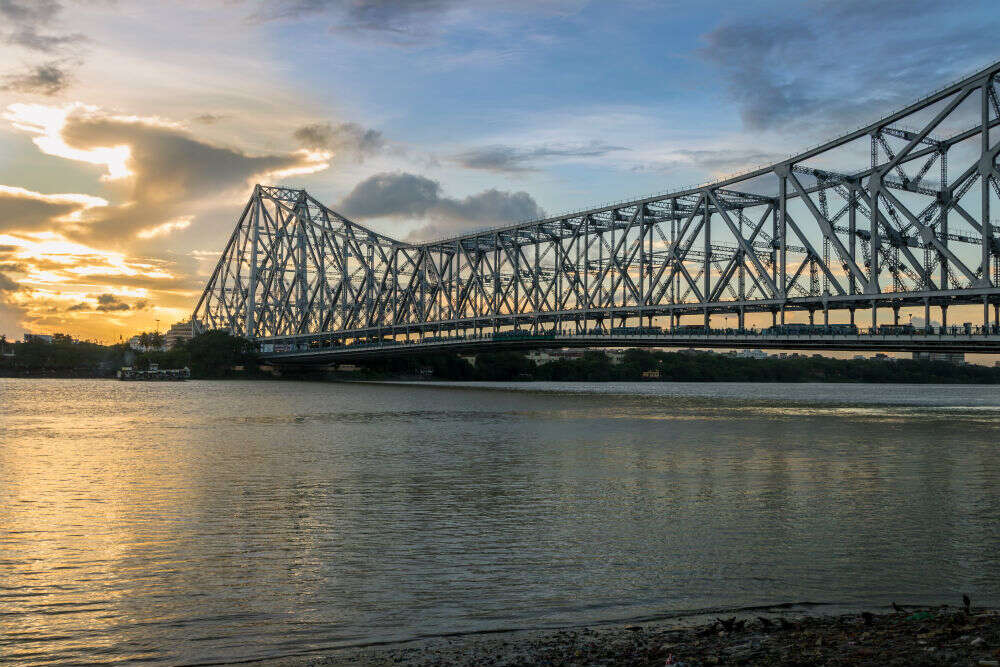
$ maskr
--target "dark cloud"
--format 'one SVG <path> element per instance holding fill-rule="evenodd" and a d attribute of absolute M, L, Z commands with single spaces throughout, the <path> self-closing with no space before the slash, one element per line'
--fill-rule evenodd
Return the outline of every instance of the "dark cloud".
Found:
<path fill-rule="evenodd" d="M 784 12 L 766 20 L 755 16 L 736 16 L 702 36 L 701 56 L 719 69 L 748 129 L 756 130 L 831 122 L 859 122 L 871 120 L 874 115 L 902 105 L 931 88 L 947 82 L 982 64 L 984 54 L 996 53 L 994 34 L 1000 23 L 1000 15 L 988 8 L 981 12 L 958 12 L 950 5 L 932 0 L 824 0 L 810 4 L 809 11 Z M 892 24 L 892 31 L 885 31 L 887 22 Z"/>
<path fill-rule="evenodd" d="M 56 0 L 0 0 L 0 16 L 9 22 L 24 25 L 38 25 L 48 23 L 62 10 L 62 3 Z"/>
<path fill-rule="evenodd" d="M 272 0 L 266 7 L 250 16 L 252 21 L 298 20 L 304 19 L 313 20 L 321 16 L 329 19 L 329 31 L 364 39 L 367 43 L 374 42 L 399 46 L 419 46 L 435 40 L 453 22 L 452 15 L 473 11 L 488 11 L 544 13 L 560 12 L 566 7 L 579 7 L 579 0 L 507 0 L 503 4 L 488 0 Z M 480 29 L 480 34 L 487 32 Z"/>
<path fill-rule="evenodd" d="M 464 168 L 513 173 L 538 170 L 533 163 L 547 159 L 599 157 L 617 151 L 629 150 L 623 147 L 614 146 L 598 141 L 592 141 L 588 143 L 573 145 L 564 145 L 554 144 L 529 148 L 506 145 L 494 145 L 475 148 L 456 154 L 452 159 Z"/>
<path fill-rule="evenodd" d="M 48 230 L 57 225 L 55 219 L 83 209 L 84 204 L 68 201 L 63 201 L 28 191 L 17 189 L 0 189 L 0 231 L 33 231 Z"/>
<path fill-rule="evenodd" d="M 95 306 L 90 303 L 85 301 L 74 304 L 65 309 L 68 312 L 117 312 L 133 310 L 143 310 L 149 307 L 149 302 L 146 298 L 138 300 L 131 305 L 121 299 L 113 294 L 105 293 L 97 295 L 87 295 L 91 298 L 95 298 L 97 302 Z"/>
<path fill-rule="evenodd" d="M 3 77 L 3 84 L 0 89 L 24 93 L 38 94 L 51 96 L 62 92 L 70 83 L 71 78 L 60 62 L 52 62 L 32 67 L 28 72 L 21 74 L 11 74 Z"/>
<path fill-rule="evenodd" d="M 125 311 L 130 310 L 130 306 L 113 294 L 105 293 L 97 296 L 97 310 L 103 312 Z"/>
<path fill-rule="evenodd" d="M 91 210 L 75 233 L 88 240 L 123 241 L 133 238 L 138 230 L 154 227 L 188 213 L 196 200 L 207 201 L 245 189 L 247 182 L 257 176 L 310 165 L 308 158 L 299 154 L 276 154 L 253 156 L 232 148 L 217 146 L 201 140 L 180 128 L 148 122 L 91 114 L 74 114 L 69 117 L 61 133 L 67 144 L 75 148 L 88 149 L 126 145 L 131 148 L 127 166 L 132 175 L 126 180 L 129 190 L 123 205 Z"/>
<path fill-rule="evenodd" d="M 194 117 L 192 121 L 197 123 L 206 124 L 213 124 L 227 117 L 221 114 L 204 113 Z"/>
<path fill-rule="evenodd" d="M 344 215 L 359 219 L 386 217 L 407 217 L 428 220 L 427 224 L 411 234 L 411 238 L 428 239 L 457 234 L 472 227 L 499 224 L 544 217 L 545 212 L 527 192 L 508 192 L 491 189 L 461 199 L 442 196 L 440 183 L 422 176 L 408 173 L 397 172 L 377 174 L 359 183 L 340 203 L 339 209 Z"/>
<path fill-rule="evenodd" d="M 11 298 L 18 293 L 28 290 L 4 274 L 0 272 L 0 333 L 14 337 L 24 331 L 22 324 L 27 309 Z"/>
<path fill-rule="evenodd" d="M 334 29 L 374 31 L 396 33 L 401 36 L 418 32 L 423 32 L 426 24 L 460 4 L 457 0 L 275 0 L 269 8 L 254 15 L 257 20 L 273 20 L 296 19 L 328 12 L 335 14 Z"/>
<path fill-rule="evenodd" d="M 5 41 L 34 51 L 52 52 L 72 44 L 85 41 L 86 37 L 80 33 L 63 34 L 41 33 L 40 28 L 53 22 L 64 7 L 62 3 L 54 0 L 0 0 L 0 15 L 6 27 L 12 28 L 5 35 Z"/>
<path fill-rule="evenodd" d="M 50 53 L 76 43 L 86 41 L 86 37 L 82 34 L 78 33 L 58 35 L 52 34 L 42 34 L 32 27 L 27 27 L 8 34 L 7 39 L 8 43 L 23 47 L 28 49 Z"/>
<path fill-rule="evenodd" d="M 20 291 L 23 289 L 21 285 L 4 274 L 0 272 L 0 292 L 7 293 Z"/>
<path fill-rule="evenodd" d="M 348 156 L 360 161 L 382 149 L 385 144 L 382 132 L 365 128 L 355 122 L 346 122 L 335 125 L 328 123 L 319 123 L 307 125 L 299 128 L 293 133 L 294 138 L 304 147 L 313 150 L 328 150 L 339 156 Z"/>

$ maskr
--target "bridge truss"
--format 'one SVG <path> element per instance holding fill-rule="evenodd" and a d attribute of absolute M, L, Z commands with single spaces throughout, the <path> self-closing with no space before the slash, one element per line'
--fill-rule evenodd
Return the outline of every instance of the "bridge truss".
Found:
<path fill-rule="evenodd" d="M 997 166 L 1000 62 L 871 124 L 778 163 L 702 186 L 427 243 L 408 243 L 379 234 L 342 216 L 299 189 L 256 185 L 193 314 L 200 328 L 224 328 L 253 340 L 325 335 L 341 340 L 527 329 L 579 332 L 613 323 L 676 325 L 684 315 L 708 326 L 712 317 L 733 316 L 742 330 L 746 314 L 764 312 L 783 322 L 789 310 L 853 319 L 856 310 L 869 310 L 875 324 L 879 309 L 922 308 L 926 322 L 933 306 L 946 318 L 949 305 L 982 304 L 984 323 L 1000 323 L 1000 241 L 992 215 L 1000 211 L 1000 173 Z"/>

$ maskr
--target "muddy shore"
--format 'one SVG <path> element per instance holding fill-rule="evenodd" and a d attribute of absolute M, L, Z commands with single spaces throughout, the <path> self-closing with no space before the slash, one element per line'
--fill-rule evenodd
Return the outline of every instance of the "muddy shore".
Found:
<path fill-rule="evenodd" d="M 813 665 L 947 666 L 1000 667 L 1000 610 L 946 607 L 904 607 L 883 612 L 826 616 L 764 615 L 744 614 L 683 627 L 667 623 L 468 635 L 381 646 L 335 650 L 316 655 L 250 663 L 269 667 L 360 666 L 452 666 L 605 665 L 693 667 L 708 665 L 763 665 L 785 667 Z"/>

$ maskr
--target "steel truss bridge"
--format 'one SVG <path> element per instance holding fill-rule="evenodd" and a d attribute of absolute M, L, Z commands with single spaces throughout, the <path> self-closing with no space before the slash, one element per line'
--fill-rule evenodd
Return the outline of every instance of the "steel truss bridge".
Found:
<path fill-rule="evenodd" d="M 256 186 L 195 309 L 194 320 L 201 329 L 224 328 L 254 341 L 264 356 L 277 361 L 319 361 L 445 348 L 472 350 L 490 346 L 625 345 L 930 350 L 1000 352 L 1000 240 L 994 215 L 1000 211 L 1000 93 L 1000 62 L 868 125 L 773 165 L 701 186 L 426 243 L 409 243 L 380 234 L 342 216 L 298 188 Z M 900 310 L 947 323 L 948 307 L 961 305 L 982 307 L 974 332 L 921 331 L 903 336 L 749 334 L 747 319 L 854 322 L 857 310 L 875 327 L 879 322 L 899 322 Z M 645 335 L 590 335 L 624 326 L 647 326 Z M 684 335 L 692 322 L 706 327 L 700 335 Z"/>

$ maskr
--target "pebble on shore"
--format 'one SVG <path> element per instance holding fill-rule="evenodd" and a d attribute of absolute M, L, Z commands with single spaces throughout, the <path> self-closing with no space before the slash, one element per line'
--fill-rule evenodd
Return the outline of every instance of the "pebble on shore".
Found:
<path fill-rule="evenodd" d="M 789 618 L 783 615 L 732 617 L 701 626 L 680 627 L 657 624 L 541 631 L 529 631 L 441 638 L 397 645 L 344 649 L 318 656 L 267 661 L 268 667 L 341 666 L 489 666 L 506 667 L 543 665 L 550 666 L 616 665 L 640 667 L 699 667 L 713 665 L 763 665 L 783 667 L 868 665 L 910 667 L 932 666 L 1000 667 L 1000 611 L 943 607 L 900 608 L 893 613 Z"/>

